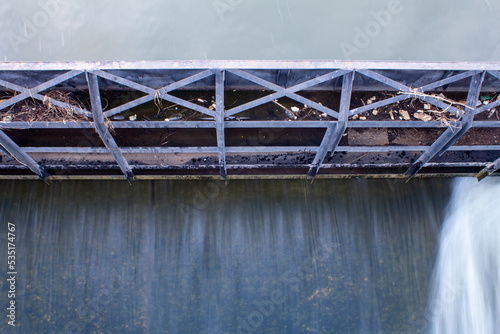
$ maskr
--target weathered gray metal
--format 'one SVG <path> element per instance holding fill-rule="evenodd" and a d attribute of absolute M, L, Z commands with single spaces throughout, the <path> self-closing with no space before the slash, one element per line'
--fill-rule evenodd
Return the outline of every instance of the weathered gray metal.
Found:
<path fill-rule="evenodd" d="M 451 78 L 450 89 L 457 91 L 467 91 L 468 85 L 453 78 L 467 71 L 487 71 L 492 73 L 499 70 L 499 62 L 403 62 L 365 61 L 267 61 L 245 60 L 200 60 L 196 61 L 143 61 L 79 62 L 0 62 L 0 78 L 9 81 L 17 81 L 20 86 L 33 87 L 49 80 L 55 76 L 71 70 L 86 71 L 103 71 L 111 75 L 156 89 L 160 88 L 170 83 L 178 82 L 187 77 L 199 74 L 200 70 L 214 69 L 241 70 L 260 77 L 276 85 L 288 88 L 305 81 L 313 79 L 334 69 L 363 71 L 367 70 L 376 71 L 390 79 L 408 86 L 416 87 L 423 86 Z M 353 83 L 354 90 L 390 90 L 391 86 L 360 74 Z M 231 76 L 226 79 L 226 88 L 231 89 L 261 89 L 261 86 L 237 76 Z M 314 90 L 340 90 L 341 82 L 332 83 L 321 83 L 307 89 Z M 85 77 L 80 76 L 71 81 L 66 88 L 86 88 Z M 500 82 L 491 78 L 486 78 L 485 86 L 488 91 L 500 91 Z M 212 80 L 201 80 L 191 87 L 198 89 L 206 89 L 213 86 Z M 102 89 L 123 89 L 123 86 L 105 84 Z"/>
<path fill-rule="evenodd" d="M 471 128 L 473 119 L 475 114 L 475 111 L 485 73 L 483 72 L 479 72 L 472 77 L 466 103 L 466 106 L 460 122 L 455 128 L 448 127 L 446 130 L 422 156 L 405 172 L 405 175 L 412 178 L 423 166 L 437 154 L 441 155 L 459 139 L 465 132 Z"/>
<path fill-rule="evenodd" d="M 348 122 L 351 97 L 354 76 L 354 72 L 349 72 L 343 76 L 343 82 L 340 105 L 339 108 L 339 116 L 336 124 L 331 124 L 327 129 L 320 147 L 312 163 L 313 166 L 309 169 L 308 176 L 314 179 L 328 151 L 333 155 L 347 127 Z"/>
<path fill-rule="evenodd" d="M 331 158 L 337 152 L 355 153 L 412 152 L 415 162 L 393 158 L 380 162 L 378 166 L 410 167 L 404 175 L 411 177 L 423 167 L 440 165 L 485 167 L 480 176 L 492 174 L 500 165 L 498 156 L 492 157 L 497 150 L 495 145 L 451 146 L 470 128 L 499 128 L 500 121 L 473 121 L 476 115 L 500 106 L 500 99 L 477 107 L 477 102 L 480 92 L 500 92 L 500 63 L 472 62 L 443 63 L 429 62 L 300 61 L 138 61 L 134 62 L 90 62 L 24 63 L 0 62 L 0 86 L 5 90 L 15 90 L 18 94 L 0 103 L 0 111 L 28 98 L 33 98 L 65 108 L 70 108 L 88 117 L 89 122 L 0 122 L 0 129 L 62 129 L 95 129 L 108 148 L 86 147 L 63 147 L 40 148 L 12 146 L 13 141 L 2 138 L 8 147 L 7 151 L 39 175 L 45 177 L 42 167 L 27 159 L 27 153 L 82 154 L 98 154 L 110 152 L 127 178 L 133 178 L 132 168 L 153 168 L 154 164 L 139 165 L 128 162 L 122 154 L 172 154 L 181 153 L 216 154 L 217 165 L 209 163 L 203 166 L 217 166 L 220 176 L 226 177 L 228 169 L 243 168 L 267 168 L 265 164 L 247 164 L 228 160 L 228 154 L 244 153 L 249 154 L 313 154 L 309 163 L 289 163 L 290 168 L 300 166 L 307 167 L 309 177 L 315 177 L 321 166 L 349 166 L 344 162 L 332 162 Z M 393 128 L 437 129 L 443 126 L 440 122 L 402 121 L 355 121 L 352 116 L 407 99 L 418 99 L 460 117 L 459 128 L 447 128 L 431 146 L 401 146 L 347 147 L 340 144 L 343 135 L 348 128 L 370 129 Z M 104 122 L 104 117 L 110 117 L 159 98 L 214 118 L 207 121 L 138 122 L 113 122 L 114 129 L 215 129 L 216 147 L 118 147 Z M 227 146 L 227 129 L 295 129 L 324 129 L 323 141 L 316 146 Z M 334 117 L 334 121 L 234 121 L 233 117 L 245 111 L 285 96 Z M 85 110 L 51 98 L 42 93 L 56 86 L 63 89 L 89 89 L 93 111 Z M 134 89 L 147 95 L 103 113 L 98 89 Z M 179 98 L 169 93 L 181 89 L 203 89 L 215 91 L 215 110 Z M 266 96 L 229 109 L 225 105 L 225 92 L 233 89 L 273 91 Z M 351 93 L 357 91 L 390 91 L 400 93 L 393 97 L 357 108 L 351 108 Z M 341 99 L 338 111 L 299 95 L 299 91 L 341 91 Z M 451 104 L 425 93 L 440 92 L 468 92 L 465 113 Z M 434 160 L 446 152 L 470 152 L 481 152 L 465 162 Z M 375 165 L 368 163 L 352 163 L 352 167 Z M 329 151 L 331 157 L 324 160 Z M 169 168 L 163 164 L 157 168 Z"/>
<path fill-rule="evenodd" d="M 95 129 L 101 138 L 106 147 L 112 154 L 124 174 L 129 181 L 133 179 L 134 175 L 127 161 L 124 157 L 120 149 L 113 138 L 108 127 L 106 126 L 102 108 L 98 79 L 96 75 L 88 73 L 87 81 L 88 81 L 89 90 L 92 106 L 92 111 Z"/>
<path fill-rule="evenodd" d="M 33 159 L 22 149 L 13 141 L 2 131 L 0 131 L 0 145 L 3 151 L 7 153 L 20 163 L 28 168 L 41 178 L 42 180 L 46 180 L 50 175 Z"/>
<path fill-rule="evenodd" d="M 218 150 L 218 154 L 220 173 L 221 177 L 226 178 L 227 173 L 226 168 L 226 159 L 225 136 L 224 122 L 225 114 L 224 91 L 224 87 L 225 75 L 224 71 L 217 71 L 216 76 L 216 131 Z"/>

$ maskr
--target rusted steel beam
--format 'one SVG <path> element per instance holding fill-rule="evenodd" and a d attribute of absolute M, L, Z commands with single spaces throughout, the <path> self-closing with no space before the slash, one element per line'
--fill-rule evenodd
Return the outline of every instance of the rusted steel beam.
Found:
<path fill-rule="evenodd" d="M 480 181 L 486 177 L 491 175 L 497 171 L 499 168 L 500 170 L 500 158 L 489 164 L 482 170 L 477 174 L 474 176 Z"/>

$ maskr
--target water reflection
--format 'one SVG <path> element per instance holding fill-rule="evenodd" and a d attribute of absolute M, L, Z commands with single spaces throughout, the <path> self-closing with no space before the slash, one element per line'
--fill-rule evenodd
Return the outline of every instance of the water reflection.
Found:
<path fill-rule="evenodd" d="M 383 180 L 317 181 L 312 185 L 304 181 L 232 181 L 227 184 L 211 181 L 137 182 L 130 186 L 124 182 L 63 182 L 47 186 L 39 182 L 0 182 L 0 220 L 15 222 L 18 227 L 18 281 L 19 329 L 25 333 L 91 333 L 95 332 L 132 333 L 387 333 L 418 332 L 427 296 L 427 284 L 432 266 L 442 212 L 447 201 L 448 181 L 434 180 L 415 180 L 408 184 Z M 7 289 L 2 279 L 2 292 Z"/>

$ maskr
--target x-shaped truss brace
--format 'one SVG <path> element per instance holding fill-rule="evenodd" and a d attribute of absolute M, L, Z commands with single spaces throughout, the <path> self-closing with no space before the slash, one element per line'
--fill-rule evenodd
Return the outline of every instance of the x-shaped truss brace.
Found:
<path fill-rule="evenodd" d="M 499 105 L 499 100 L 476 109 L 476 107 L 485 73 L 484 71 L 469 71 L 459 74 L 416 88 L 409 87 L 401 83 L 386 77 L 376 72 L 369 70 L 358 70 L 357 72 L 396 89 L 400 90 L 400 95 L 375 103 L 351 110 L 349 115 L 353 115 L 407 99 L 415 97 L 423 101 L 461 117 L 461 119 L 455 128 L 448 128 L 412 165 L 405 173 L 408 178 L 412 177 L 430 160 L 436 155 L 441 155 L 451 146 L 471 127 L 474 116 L 479 113 L 493 108 Z M 463 111 L 454 107 L 451 105 L 432 96 L 424 94 L 427 91 L 464 79 L 470 77 L 471 79 L 466 105 Z M 486 167 L 484 174 L 491 174 L 500 163 L 500 159 Z M 489 71 L 490 74 L 500 79 L 500 72 L 496 71 Z"/>
<path fill-rule="evenodd" d="M 224 90 L 225 74 L 224 70 L 216 69 L 209 69 L 170 84 L 158 89 L 154 89 L 104 71 L 99 70 L 89 72 L 93 75 L 98 76 L 134 89 L 146 93 L 147 95 L 129 102 L 105 112 L 104 115 L 107 117 L 118 114 L 124 111 L 155 99 L 163 99 L 210 116 L 215 118 L 216 126 L 216 133 L 218 149 L 218 157 L 221 177 L 226 178 L 227 172 L 225 150 L 225 139 L 224 120 L 225 116 L 224 103 Z M 172 95 L 168 93 L 213 75 L 215 75 L 216 93 L 216 106 L 215 111 Z"/>
<path fill-rule="evenodd" d="M 288 88 L 285 88 L 270 82 L 243 70 L 232 69 L 226 71 L 276 92 L 274 93 L 233 108 L 226 111 L 226 116 L 231 116 L 261 105 L 275 100 L 285 96 L 296 101 L 300 102 L 335 118 L 339 117 L 338 112 L 313 101 L 295 93 L 328 81 L 332 80 L 350 72 L 347 70 L 337 70 L 296 85 Z"/>
<path fill-rule="evenodd" d="M 7 108 L 30 97 L 39 100 L 43 102 L 47 101 L 54 105 L 59 107 L 71 109 L 78 113 L 79 113 L 88 117 L 92 117 L 91 112 L 80 108 L 43 95 L 39 93 L 45 90 L 74 77 L 84 72 L 77 70 L 72 70 L 56 77 L 33 88 L 26 88 L 0 79 L 0 85 L 8 89 L 14 90 L 20 93 L 0 103 L 0 110 Z"/>
<path fill-rule="evenodd" d="M 213 75 L 218 71 L 214 69 L 206 70 L 158 89 L 154 89 L 149 87 L 132 81 L 112 74 L 101 70 L 91 71 L 89 72 L 103 78 L 123 85 L 136 90 L 146 93 L 147 95 L 129 102 L 105 112 L 104 115 L 108 117 L 118 114 L 124 111 L 156 99 L 163 99 L 210 116 L 215 117 L 215 112 L 210 109 L 174 96 L 169 94 L 168 93 Z"/>
<path fill-rule="evenodd" d="M 88 116 L 92 114 L 88 111 L 40 94 L 43 91 L 58 84 L 76 76 L 82 73 L 82 71 L 74 70 L 65 73 L 32 88 L 23 87 L 0 79 L 0 85 L 8 89 L 14 90 L 20 93 L 0 103 L 0 110 L 11 106 L 30 97 L 45 102 L 49 102 L 53 105 L 64 108 L 70 108 L 76 112 Z M 9 155 L 30 169 L 41 178 L 45 180 L 50 176 L 36 161 L 23 151 L 24 150 L 8 137 L 4 132 L 0 131 L 0 144 Z"/>
<path fill-rule="evenodd" d="M 219 160 L 221 167 L 221 176 L 226 177 L 224 134 L 224 83 L 223 74 L 220 70 L 210 69 L 201 72 L 158 89 L 154 89 L 100 70 L 85 72 L 92 104 L 92 112 L 77 107 L 40 94 L 43 91 L 65 81 L 83 73 L 83 71 L 75 70 L 67 72 L 37 86 L 32 88 L 23 87 L 0 79 L 0 85 L 8 89 L 14 90 L 20 93 L 9 99 L 0 103 L 0 109 L 4 109 L 30 97 L 64 108 L 70 108 L 79 113 L 94 119 L 94 125 L 97 132 L 129 181 L 134 176 L 131 169 L 104 122 L 104 116 L 109 117 L 152 100 L 160 98 L 213 117 L 216 119 L 217 139 L 219 151 Z M 205 78 L 216 73 L 217 107 L 215 112 L 209 109 L 168 94 L 170 92 Z M 145 96 L 105 112 L 102 110 L 97 76 L 112 81 L 149 94 Z M 3 132 L 0 135 L 0 143 L 6 152 L 21 163 L 27 166 L 44 180 L 48 175 L 43 169 Z"/>
<path fill-rule="evenodd" d="M 436 141 L 405 173 L 410 178 L 433 157 L 437 154 L 442 154 L 471 127 L 475 115 L 500 105 L 500 100 L 475 108 L 485 73 L 481 71 L 468 71 L 416 88 L 412 88 L 371 70 L 360 70 L 352 71 L 339 69 L 288 88 L 284 88 L 245 71 L 234 69 L 226 71 L 274 91 L 274 93 L 228 110 L 224 106 L 224 91 L 225 71 L 218 69 L 208 69 L 158 89 L 151 88 L 101 70 L 85 72 L 88 76 L 88 81 L 92 104 L 92 113 L 88 111 L 40 94 L 40 92 L 83 73 L 79 70 L 69 71 L 33 88 L 27 88 L 0 79 L 0 86 L 17 91 L 18 95 L 0 103 L 1 110 L 30 97 L 43 101 L 47 101 L 56 106 L 72 109 L 76 112 L 93 118 L 96 130 L 128 179 L 133 177 L 133 173 L 111 135 L 104 124 L 104 116 L 109 117 L 152 100 L 160 98 L 210 116 L 215 117 L 217 136 L 218 154 L 221 176 L 226 177 L 224 126 L 224 118 L 275 100 L 285 96 L 310 106 L 337 119 L 329 123 L 325 135 L 311 166 L 308 175 L 314 178 L 329 150 L 332 156 L 347 126 L 348 118 L 357 114 L 411 98 L 416 98 L 461 117 L 456 129 L 448 128 Z M 376 80 L 400 91 L 400 95 L 361 107 L 350 110 L 350 103 L 354 76 L 355 72 Z M 170 92 L 215 74 L 216 80 L 216 111 L 173 96 Z M 103 113 L 100 99 L 97 76 L 148 94 L 142 97 Z M 297 94 L 300 91 L 342 76 L 343 80 L 340 107 L 338 112 Z M 464 79 L 472 76 L 465 110 L 461 110 L 424 92 Z M 45 180 L 48 175 L 43 169 L 6 135 L 0 131 L 0 143 L 4 150 Z M 500 168 L 500 157 L 477 175 L 481 178 L 488 175 Z M 487 71 L 493 76 L 500 79 L 500 71 Z"/>
<path fill-rule="evenodd" d="M 317 152 L 312 165 L 308 173 L 309 176 L 314 178 L 322 163 L 328 151 L 334 152 L 347 126 L 347 122 L 349 115 L 349 109 L 354 75 L 352 71 L 344 70 L 336 70 L 288 88 L 277 85 L 245 71 L 239 70 L 227 70 L 231 73 L 274 91 L 274 93 L 225 111 L 227 116 L 231 116 L 261 105 L 275 100 L 285 96 L 289 98 L 302 103 L 327 114 L 338 120 L 329 123 L 320 147 Z M 341 77 L 344 76 L 343 80 L 342 93 L 340 107 L 338 112 L 297 94 L 297 92 L 304 90 L 325 82 Z"/>

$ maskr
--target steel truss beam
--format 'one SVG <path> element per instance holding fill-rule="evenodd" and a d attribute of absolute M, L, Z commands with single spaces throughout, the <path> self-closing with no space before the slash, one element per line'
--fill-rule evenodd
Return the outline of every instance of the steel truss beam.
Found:
<path fill-rule="evenodd" d="M 105 124 L 100 95 L 98 80 L 97 76 L 91 73 L 87 73 L 87 77 L 94 121 L 94 125 L 96 130 L 106 147 L 112 154 L 117 163 L 124 174 L 129 181 L 133 179 L 134 175 L 128 163 L 124 157 L 120 149 L 114 140 L 108 128 Z"/>
<path fill-rule="evenodd" d="M 226 153 L 245 152 L 249 153 L 282 152 L 317 152 L 307 175 L 314 178 L 329 151 L 332 155 L 339 150 L 354 152 L 361 149 L 356 147 L 338 147 L 342 134 L 349 128 L 442 128 L 441 122 L 401 121 L 349 121 L 350 116 L 411 98 L 417 98 L 462 118 L 457 129 L 448 128 L 431 146 L 372 148 L 367 152 L 380 152 L 403 149 L 407 151 L 415 150 L 423 153 L 404 175 L 411 177 L 425 165 L 431 165 L 430 160 L 437 155 L 456 150 L 452 145 L 471 127 L 500 128 L 500 122 L 490 121 L 473 121 L 475 115 L 500 106 L 500 99 L 482 106 L 476 106 L 486 72 L 500 81 L 500 72 L 490 63 L 475 67 L 465 62 L 453 67 L 447 67 L 443 64 L 426 63 L 397 67 L 392 63 L 384 66 L 369 62 L 281 62 L 275 83 L 251 73 L 255 69 L 271 69 L 267 63 L 251 62 L 224 62 L 227 66 L 212 66 L 218 62 L 154 62 L 146 68 L 135 62 L 105 63 L 90 66 L 86 61 L 63 67 L 45 68 L 43 64 L 32 64 L 30 70 L 64 70 L 74 68 L 32 88 L 27 88 L 28 84 L 17 85 L 7 80 L 0 79 L 0 86 L 17 91 L 17 95 L 0 102 L 0 111 L 30 97 L 64 108 L 70 108 L 90 118 L 94 117 L 94 122 L 59 123 L 51 122 L 0 122 L 0 129 L 86 129 L 94 127 L 128 179 L 134 177 L 131 168 L 123 156 L 123 152 L 166 153 L 178 152 L 217 153 L 221 177 L 226 177 L 227 169 L 235 166 L 226 166 Z M 114 129 L 184 128 L 188 129 L 207 128 L 216 129 L 217 146 L 208 148 L 199 147 L 179 148 L 118 148 L 103 119 L 156 99 L 162 99 L 213 117 L 214 121 L 132 122 L 113 122 Z M 271 147 L 267 148 L 245 147 L 225 147 L 225 130 L 229 128 L 253 128 L 257 129 L 274 128 L 325 128 L 326 132 L 319 147 Z M 228 121 L 227 118 L 282 97 L 288 97 L 336 118 L 335 122 L 317 121 Z M 45 96 L 42 92 L 77 76 L 86 72 L 92 103 L 92 112 Z M 106 71 L 126 69 L 142 69 L 199 69 L 198 73 L 178 80 L 156 89 Z M 224 75 L 228 72 L 274 92 L 269 95 L 225 111 L 224 99 L 226 84 Z M 398 91 L 399 95 L 358 108 L 350 109 L 350 102 L 355 72 L 362 76 L 367 77 Z M 114 82 L 147 95 L 103 113 L 100 99 L 98 77 Z M 176 97 L 168 93 L 212 76 L 215 77 L 216 108 L 213 110 Z M 449 68 L 464 72 L 456 74 L 452 71 L 446 71 L 450 76 L 415 88 L 385 76 L 377 70 L 395 69 L 410 70 L 445 70 Z M 301 96 L 296 93 L 308 89 L 342 77 L 341 103 L 338 112 Z M 465 110 L 425 93 L 471 77 Z M 43 151 L 44 148 L 20 148 L 2 131 L 0 143 L 5 151 L 44 179 L 49 175 L 25 152 Z M 289 87 L 290 69 L 326 69 L 330 72 Z M 488 175 L 500 168 L 500 158 L 488 164 L 478 175 L 479 179 Z M 478 150 L 481 145 L 463 150 Z M 81 148 L 90 152 L 94 148 Z"/>
<path fill-rule="evenodd" d="M 318 151 L 308 172 L 308 177 L 314 178 L 319 170 L 324 159 L 328 151 L 333 155 L 347 127 L 349 115 L 349 111 L 354 77 L 354 72 L 349 72 L 343 76 L 340 106 L 339 107 L 339 117 L 337 122 L 333 123 L 328 127 Z"/>
<path fill-rule="evenodd" d="M 356 72 L 382 83 L 388 86 L 399 90 L 401 95 L 373 103 L 362 107 L 356 108 L 350 111 L 351 116 L 367 111 L 411 98 L 416 98 L 442 109 L 450 112 L 457 116 L 461 116 L 462 111 L 452 106 L 452 105 L 439 100 L 429 95 L 423 94 L 426 92 L 472 76 L 482 72 L 478 71 L 469 71 L 419 87 L 415 88 L 412 88 L 384 76 L 371 70 L 363 69 L 365 70 L 357 70 Z"/>
<path fill-rule="evenodd" d="M 220 173 L 221 177 L 226 178 L 227 172 L 226 173 L 225 139 L 225 132 L 224 127 L 225 119 L 224 90 L 225 71 L 217 71 L 216 76 L 216 131 L 218 150 L 218 158 L 220 166 Z"/>
<path fill-rule="evenodd" d="M 225 148 L 226 154 L 241 153 L 313 153 L 319 151 L 320 146 L 228 146 Z M 218 153 L 218 147 L 197 147 L 122 147 L 121 150 L 123 154 L 144 153 L 159 154 L 182 153 L 187 153 L 214 154 Z M 399 152 L 405 151 L 408 152 L 425 152 L 431 146 L 338 146 L 336 152 L 357 153 L 376 153 Z M 27 153 L 52 153 L 83 154 L 93 154 L 91 153 L 102 154 L 109 153 L 108 148 L 98 147 L 24 147 L 23 151 Z M 500 145 L 476 145 L 474 146 L 453 146 L 447 151 L 500 151 Z"/>
<path fill-rule="evenodd" d="M 159 121 L 116 121 L 112 123 L 114 129 L 199 129 L 216 128 L 215 122 L 211 121 L 173 121 L 169 122 Z M 330 122 L 322 121 L 295 121 L 291 122 L 285 121 L 225 121 L 225 128 L 267 128 L 271 129 L 276 128 L 326 128 Z M 442 122 L 436 121 L 431 121 L 427 122 L 417 121 L 356 121 L 350 120 L 347 124 L 347 128 L 421 128 L 425 129 L 438 128 L 444 128 L 445 126 Z M 0 122 L 0 129 L 86 129 L 93 128 L 93 122 L 70 122 L 66 123 L 60 122 Z M 490 121 L 472 121 L 472 128 L 496 128 L 500 127 L 500 122 Z"/>
<path fill-rule="evenodd" d="M 431 146 L 404 174 L 411 179 L 424 165 L 436 155 L 441 155 L 459 139 L 467 130 L 471 128 L 473 119 L 475 114 L 475 111 L 485 73 L 475 74 L 471 79 L 470 86 L 467 98 L 466 107 L 458 129 L 447 128 L 445 131 Z"/>
<path fill-rule="evenodd" d="M 77 70 L 72 70 L 56 77 L 33 88 L 26 88 L 0 79 L 0 86 L 14 90 L 20 93 L 7 100 L 0 103 L 0 110 L 4 109 L 30 97 L 39 100 L 43 102 L 47 101 L 56 106 L 73 110 L 76 112 L 91 118 L 91 113 L 86 110 L 57 100 L 40 94 L 39 93 L 47 89 L 55 86 L 84 72 Z"/>
<path fill-rule="evenodd" d="M 327 114 L 335 118 L 338 118 L 338 112 L 335 111 L 311 100 L 296 94 L 296 92 L 310 88 L 324 82 L 332 80 L 349 72 L 345 70 L 337 70 L 302 83 L 289 88 L 284 88 L 247 72 L 242 70 L 233 69 L 227 71 L 233 74 L 253 82 L 261 86 L 269 89 L 275 91 L 275 93 L 247 103 L 231 109 L 227 111 L 227 116 L 232 116 L 247 110 L 272 101 L 285 96 L 309 106 L 317 110 Z"/>
<path fill-rule="evenodd" d="M 163 99 L 210 116 L 215 117 L 215 113 L 211 110 L 193 103 L 168 94 L 170 92 L 215 74 L 216 70 L 210 69 L 165 86 L 157 90 L 123 78 L 113 75 L 101 70 L 96 71 L 92 71 L 92 73 L 101 77 L 118 83 L 128 87 L 149 94 L 145 96 L 105 112 L 105 116 L 110 117 L 132 108 L 153 100 L 159 98 Z"/>
<path fill-rule="evenodd" d="M 19 162 L 23 165 L 27 167 L 37 175 L 43 180 L 46 180 L 50 175 L 33 159 L 22 149 L 13 141 L 2 131 L 0 129 L 0 143 L 2 150 Z"/>

